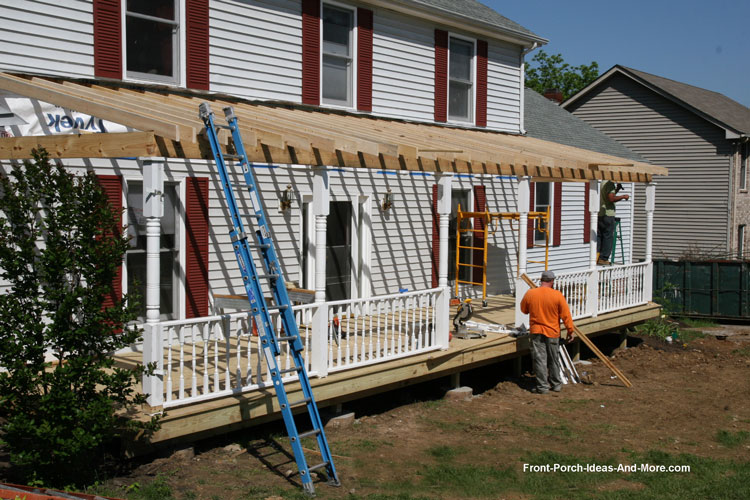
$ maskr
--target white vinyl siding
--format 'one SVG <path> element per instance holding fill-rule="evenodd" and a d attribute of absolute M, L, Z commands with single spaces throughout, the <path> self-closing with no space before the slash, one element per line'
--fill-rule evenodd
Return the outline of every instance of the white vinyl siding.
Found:
<path fill-rule="evenodd" d="M 210 83 L 212 91 L 231 93 L 253 99 L 278 99 L 301 103 L 302 75 L 302 31 L 299 1 L 283 0 L 249 0 L 241 2 L 218 0 L 210 3 Z"/>
<path fill-rule="evenodd" d="M 23 72 L 78 77 L 90 77 L 94 74 L 93 24 L 92 1 L 79 0 L 7 0 L 0 4 L 0 71 Z"/>
<path fill-rule="evenodd" d="M 520 47 L 502 41 L 490 40 L 488 50 L 487 121 L 487 128 L 516 133 L 520 133 L 521 121 L 521 96 L 522 88 L 520 82 Z"/>

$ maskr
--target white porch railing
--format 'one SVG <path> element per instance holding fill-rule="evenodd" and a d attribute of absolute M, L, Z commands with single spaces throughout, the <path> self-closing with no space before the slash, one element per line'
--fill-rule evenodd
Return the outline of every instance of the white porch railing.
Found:
<path fill-rule="evenodd" d="M 573 319 L 595 316 L 604 313 L 645 304 L 651 300 L 651 279 L 652 265 L 649 261 L 643 263 L 620 265 L 566 273 L 556 273 L 555 288 L 561 291 L 567 300 Z M 520 312 L 520 303 L 528 287 L 520 278 L 517 282 L 516 303 L 516 324 L 525 323 L 528 327 L 528 317 Z M 530 277 L 535 284 L 540 285 L 540 276 Z"/>
<path fill-rule="evenodd" d="M 149 392 L 149 403 L 153 406 L 173 407 L 261 389 L 273 386 L 264 357 L 258 347 L 258 335 L 249 311 L 231 314 L 162 322 L 157 325 L 144 325 L 155 349 L 144 349 L 143 364 L 156 363 L 157 373 L 144 378 L 144 391 Z M 448 311 L 441 311 L 441 288 L 377 297 L 361 300 L 350 300 L 326 303 L 316 303 L 293 307 L 304 348 L 302 353 L 310 376 L 377 363 L 441 348 L 437 327 L 441 315 L 448 316 Z M 292 368 L 293 360 L 285 343 L 277 362 L 282 370 Z M 317 310 L 329 319 L 321 328 L 314 329 Z M 277 332 L 283 329 L 278 311 L 271 314 Z M 290 382 L 298 377 L 295 373 L 284 378 Z"/>
<path fill-rule="evenodd" d="M 650 263 L 645 262 L 636 264 L 598 268 L 598 312 L 603 313 L 644 304 L 651 300 L 651 289 L 646 287 L 646 272 L 651 273 L 652 269 Z"/>
<path fill-rule="evenodd" d="M 249 312 L 162 322 L 160 326 L 163 347 L 163 407 L 168 407 L 191 403 L 273 386 L 265 360 L 258 348 L 258 335 Z M 312 338 L 311 320 L 314 305 L 293 306 L 304 348 L 303 355 L 306 361 L 308 373 L 315 374 L 311 369 L 307 353 L 310 349 Z M 285 344 L 278 359 L 279 366 L 283 369 L 291 368 L 294 362 Z M 282 329 L 279 313 L 274 311 L 271 316 L 277 330 Z M 284 380 L 294 380 L 297 376 L 293 374 L 287 376 Z"/>
<path fill-rule="evenodd" d="M 327 328 L 328 350 L 328 367 L 330 372 L 381 362 L 415 354 L 438 348 L 436 331 L 437 319 L 437 303 L 441 289 L 428 290 L 383 296 L 364 300 L 347 300 L 328 303 L 328 321 Z"/>

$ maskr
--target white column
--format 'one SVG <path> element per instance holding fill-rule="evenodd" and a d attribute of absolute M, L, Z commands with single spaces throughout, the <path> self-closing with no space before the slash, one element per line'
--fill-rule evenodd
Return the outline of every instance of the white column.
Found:
<path fill-rule="evenodd" d="M 440 295 L 438 299 L 436 315 L 437 321 L 436 327 L 437 343 L 442 349 L 447 349 L 449 345 L 450 325 L 450 289 L 448 283 L 449 223 L 452 201 L 452 182 L 453 176 L 449 174 L 441 174 L 437 176 L 438 192 L 437 212 L 439 216 L 439 251 L 438 274 L 438 285 L 441 289 Z"/>
<path fill-rule="evenodd" d="M 313 329 L 311 369 L 317 372 L 319 377 L 327 376 L 328 370 L 328 308 L 326 304 L 326 250 L 327 228 L 327 217 L 329 213 L 330 199 L 330 191 L 329 180 L 326 167 L 315 167 L 313 181 L 313 213 L 315 220 L 315 301 L 317 306 L 313 315 Z"/>
<path fill-rule="evenodd" d="M 146 160 L 144 164 L 143 175 L 143 214 L 146 219 L 146 294 L 145 298 L 146 310 L 146 324 L 144 330 L 143 360 L 144 366 L 155 364 L 156 368 L 152 375 L 144 374 L 142 379 L 144 393 L 148 394 L 147 403 L 153 407 L 161 406 L 163 402 L 163 369 L 162 332 L 160 324 L 160 235 L 161 229 L 160 220 L 163 215 L 163 194 L 164 166 L 163 162 Z"/>
<path fill-rule="evenodd" d="M 652 301 L 653 275 L 652 248 L 653 246 L 653 219 L 655 208 L 655 194 L 656 184 L 652 182 L 646 184 L 645 206 L 646 214 L 646 252 L 645 259 L 647 266 L 645 270 L 644 283 L 644 300 Z"/>
<path fill-rule="evenodd" d="M 589 274 L 587 282 L 587 293 L 585 311 L 593 317 L 598 316 L 599 286 L 599 274 L 596 266 L 597 262 L 597 238 L 598 214 L 600 207 L 600 195 L 599 191 L 600 183 L 598 180 L 592 180 L 588 182 L 589 198 L 589 218 L 590 226 L 589 235 L 590 239 L 589 256 Z"/>
<path fill-rule="evenodd" d="M 519 224 L 517 245 L 518 249 L 517 275 L 515 277 L 515 325 L 519 326 L 522 324 L 529 325 L 528 320 L 528 315 L 523 314 L 520 308 L 521 300 L 530 287 L 519 277 L 527 271 L 527 247 L 528 215 L 530 203 L 530 177 L 519 177 L 517 183 L 516 195 L 517 203 L 517 210 L 519 213 Z"/>

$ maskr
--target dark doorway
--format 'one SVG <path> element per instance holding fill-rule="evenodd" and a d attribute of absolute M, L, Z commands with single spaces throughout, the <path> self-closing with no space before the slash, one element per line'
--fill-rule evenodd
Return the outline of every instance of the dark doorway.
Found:
<path fill-rule="evenodd" d="M 342 300 L 350 298 L 351 284 L 351 265 L 352 261 L 351 246 L 352 212 L 352 203 L 347 201 L 330 202 L 330 210 L 327 219 L 326 254 L 326 301 Z"/>
<path fill-rule="evenodd" d="M 459 203 L 463 212 L 473 211 L 469 206 L 469 190 L 452 189 L 451 197 L 452 205 L 449 226 L 448 269 L 448 278 L 449 282 L 454 282 L 456 278 L 456 249 L 457 227 L 457 216 Z M 472 243 L 472 232 L 463 232 L 461 235 L 461 247 L 470 247 Z M 460 269 L 460 274 L 459 279 L 463 281 L 469 281 L 471 277 L 470 267 L 463 265 Z M 471 264 L 471 250 L 466 249 L 462 249 L 461 254 L 461 262 L 467 264 Z M 470 228 L 470 220 L 464 220 L 464 229 Z"/>

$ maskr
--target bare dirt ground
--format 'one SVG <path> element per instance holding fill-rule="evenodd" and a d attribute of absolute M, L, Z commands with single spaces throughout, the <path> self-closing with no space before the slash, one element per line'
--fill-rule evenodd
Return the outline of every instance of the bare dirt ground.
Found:
<path fill-rule="evenodd" d="M 468 401 L 442 399 L 444 379 L 344 405 L 344 412 L 353 411 L 357 419 L 348 427 L 326 430 L 341 482 L 337 489 L 320 482 L 315 486 L 319 498 L 535 498 L 539 495 L 502 490 L 498 474 L 530 480 L 522 464 L 568 463 L 632 463 L 635 457 L 662 452 L 678 465 L 688 460 L 687 456 L 747 463 L 750 459 L 750 330 L 747 326 L 722 340 L 711 335 L 685 344 L 644 337 L 630 337 L 628 349 L 615 351 L 611 359 L 633 383 L 633 389 L 625 388 L 597 358 L 588 358 L 591 364 L 578 366 L 579 371 L 588 371 L 592 384 L 565 385 L 562 392 L 539 396 L 528 392 L 533 384 L 530 373 L 514 379 L 505 365 L 494 365 L 462 375 L 462 384 L 474 387 L 474 397 Z M 276 424 L 198 443 L 193 448 L 162 458 L 149 457 L 119 476 L 100 484 L 100 494 L 144 499 L 147 485 L 161 485 L 163 498 L 237 499 L 300 498 L 299 480 L 285 475 L 294 468 L 283 428 Z M 622 492 L 624 498 L 649 486 L 616 473 L 603 478 L 588 491 Z M 478 490 L 462 481 L 495 482 L 497 489 Z M 548 498 L 578 498 L 571 493 Z"/>

